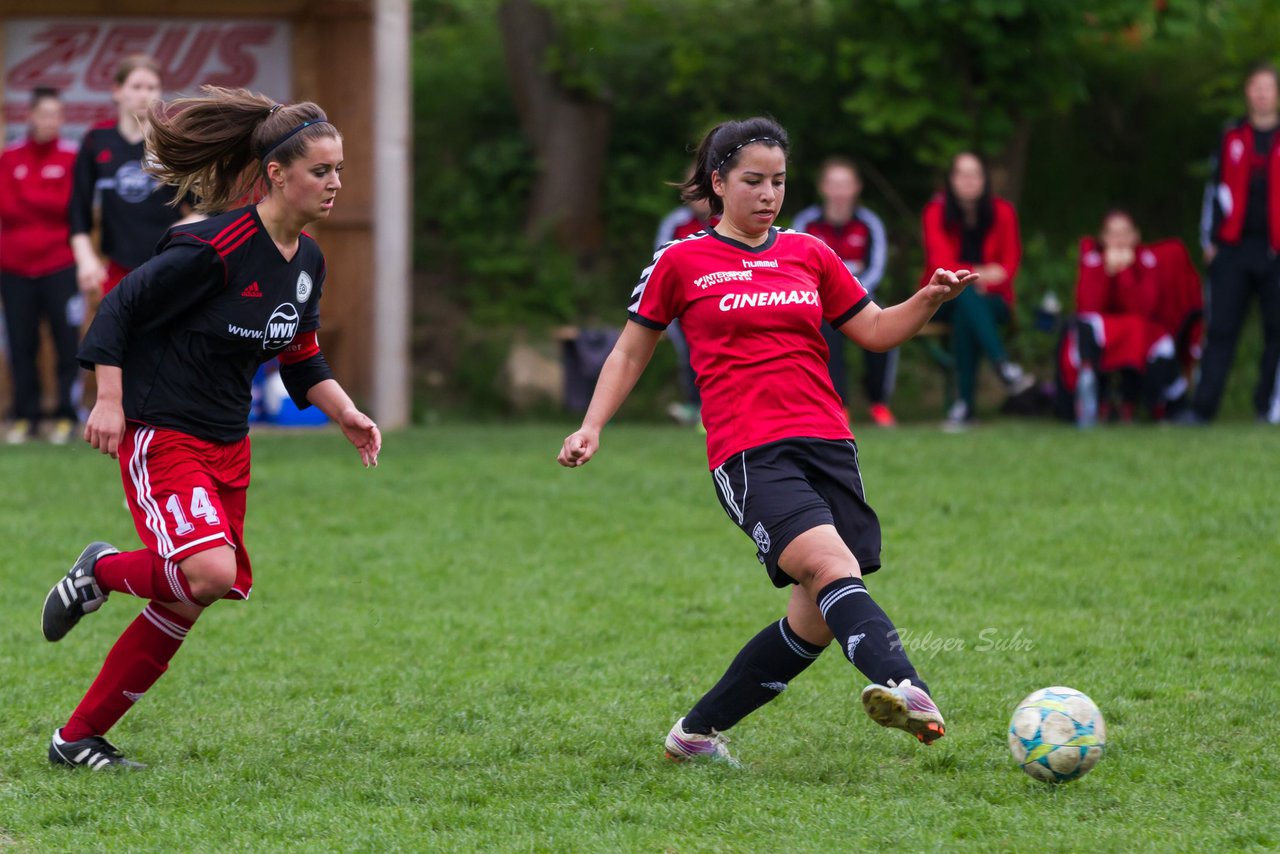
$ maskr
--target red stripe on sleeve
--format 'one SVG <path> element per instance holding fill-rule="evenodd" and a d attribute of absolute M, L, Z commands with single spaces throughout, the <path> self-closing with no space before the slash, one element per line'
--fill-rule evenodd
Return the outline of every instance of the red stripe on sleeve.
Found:
<path fill-rule="evenodd" d="M 320 353 L 316 330 L 302 333 L 295 337 L 291 343 L 280 352 L 278 359 L 283 364 L 295 364 L 306 360 Z"/>

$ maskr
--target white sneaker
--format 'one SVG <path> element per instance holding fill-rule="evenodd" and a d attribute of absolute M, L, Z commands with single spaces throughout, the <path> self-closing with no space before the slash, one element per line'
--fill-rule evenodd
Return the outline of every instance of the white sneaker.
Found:
<path fill-rule="evenodd" d="M 1021 366 L 1012 362 L 1002 362 L 997 368 L 999 374 L 1006 387 L 1006 393 L 1010 396 L 1016 396 L 1027 391 L 1036 383 L 1033 376 L 1025 372 Z"/>
<path fill-rule="evenodd" d="M 715 731 L 710 735 L 685 732 L 683 725 L 685 718 L 681 718 L 673 725 L 665 741 L 666 758 L 676 762 L 684 762 L 691 759 L 704 758 L 724 762 L 734 767 L 739 767 L 740 763 L 731 755 L 727 747 L 727 737 Z"/>
<path fill-rule="evenodd" d="M 913 685 L 908 678 L 895 685 L 891 679 L 888 686 L 873 684 L 863 690 L 861 697 L 864 708 L 869 716 L 881 726 L 903 729 L 925 744 L 930 744 L 945 735 L 945 723 L 939 710 L 925 691 Z"/>
<path fill-rule="evenodd" d="M 75 424 L 71 419 L 61 418 L 55 421 L 48 434 L 48 440 L 51 444 L 59 446 L 64 446 L 68 444 L 71 439 Z"/>
<path fill-rule="evenodd" d="M 6 443 L 10 445 L 22 445 L 30 438 L 32 425 L 30 420 L 26 419 L 15 419 L 11 425 L 5 436 Z"/>
<path fill-rule="evenodd" d="M 942 426 L 943 432 L 954 433 L 964 432 L 971 426 L 973 419 L 968 405 L 962 400 L 957 399 L 950 407 Z"/>

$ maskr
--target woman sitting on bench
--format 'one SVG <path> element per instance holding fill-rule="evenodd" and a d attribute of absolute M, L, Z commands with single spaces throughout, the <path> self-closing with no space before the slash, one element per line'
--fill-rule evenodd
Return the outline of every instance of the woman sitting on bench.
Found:
<path fill-rule="evenodd" d="M 922 214 L 926 272 L 920 285 L 927 283 L 934 269 L 971 269 L 981 276 L 976 285 L 942 307 L 934 319 L 950 324 L 958 394 L 947 415 L 945 428 L 961 430 L 973 421 L 978 362 L 983 354 L 990 360 L 1011 395 L 1026 391 L 1035 381 L 1009 358 L 997 327 L 1011 319 L 1014 301 L 1014 285 L 1021 254 L 1018 220 L 1012 204 L 991 194 L 983 161 L 974 152 L 962 152 L 953 157 L 944 190 L 928 202 Z"/>

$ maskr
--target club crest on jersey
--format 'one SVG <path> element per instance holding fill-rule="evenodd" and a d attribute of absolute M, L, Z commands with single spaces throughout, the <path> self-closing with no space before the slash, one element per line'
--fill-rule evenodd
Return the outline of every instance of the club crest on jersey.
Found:
<path fill-rule="evenodd" d="M 116 194 L 125 201 L 134 204 L 143 202 L 150 196 L 156 185 L 155 179 L 143 169 L 142 164 L 136 160 L 122 164 L 117 171 L 114 178 Z"/>
<path fill-rule="evenodd" d="M 753 528 L 752 535 L 759 551 L 763 554 L 767 554 L 771 546 L 771 539 L 767 531 L 759 521 Z"/>
<path fill-rule="evenodd" d="M 296 289 L 297 300 L 301 303 L 307 301 L 312 292 L 313 282 L 311 276 L 305 271 L 301 271 L 297 280 Z"/>
<path fill-rule="evenodd" d="M 291 303 L 284 303 L 277 307 L 272 313 L 267 323 L 264 333 L 263 349 L 274 350 L 282 349 L 290 343 L 296 335 L 299 323 L 299 316 L 298 309 Z"/>

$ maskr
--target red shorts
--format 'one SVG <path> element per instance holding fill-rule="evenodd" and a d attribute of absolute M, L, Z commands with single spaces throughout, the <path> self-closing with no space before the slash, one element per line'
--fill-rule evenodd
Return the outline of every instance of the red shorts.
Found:
<path fill-rule="evenodd" d="M 166 560 L 166 568 L 176 572 L 176 565 L 189 556 L 222 545 L 231 545 L 236 552 L 236 581 L 224 598 L 247 599 L 252 589 L 251 563 L 243 542 L 246 491 L 250 481 L 250 443 L 248 437 L 228 444 L 207 441 L 176 431 L 153 428 L 130 421 L 118 452 L 126 498 L 138 533 L 146 547 Z"/>
<path fill-rule="evenodd" d="M 107 259 L 107 277 L 102 286 L 102 296 L 106 296 L 132 269 L 120 265 L 113 260 Z"/>

